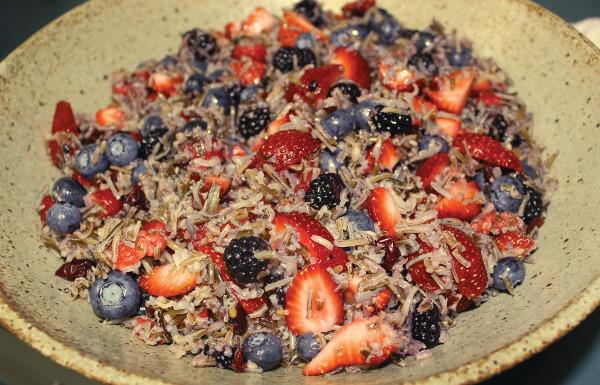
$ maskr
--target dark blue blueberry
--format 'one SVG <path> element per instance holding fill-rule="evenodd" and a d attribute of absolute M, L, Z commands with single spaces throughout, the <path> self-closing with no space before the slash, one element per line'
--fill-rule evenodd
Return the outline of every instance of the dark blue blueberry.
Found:
<path fill-rule="evenodd" d="M 307 334 L 302 334 L 297 337 L 296 346 L 296 351 L 299 357 L 305 361 L 310 361 L 322 350 L 321 344 L 313 333 L 305 333 Z"/>
<path fill-rule="evenodd" d="M 356 105 L 353 109 L 353 115 L 355 124 L 358 129 L 366 130 L 370 130 L 370 123 L 371 119 L 377 112 L 379 105 L 378 103 L 372 100 L 365 100 Z"/>
<path fill-rule="evenodd" d="M 195 55 L 195 58 L 193 59 L 191 63 L 195 70 L 200 73 L 204 74 L 206 71 L 208 67 L 208 63 L 206 59 L 202 57 L 199 57 Z"/>
<path fill-rule="evenodd" d="M 450 65 L 457 67 L 464 67 L 470 65 L 472 57 L 471 51 L 468 47 L 461 46 L 459 51 L 455 47 L 451 47 L 446 53 L 447 58 Z"/>
<path fill-rule="evenodd" d="M 255 99 L 256 96 L 259 90 L 259 88 L 258 87 L 253 85 L 253 86 L 246 87 L 241 90 L 239 97 L 241 102 L 249 102 Z"/>
<path fill-rule="evenodd" d="M 354 121 L 353 117 L 352 110 L 348 109 L 338 109 L 326 116 L 321 120 L 321 124 L 325 131 L 331 136 L 337 138 L 342 138 L 348 134 L 353 131 L 354 125 Z"/>
<path fill-rule="evenodd" d="M 480 190 L 485 192 L 487 188 L 487 184 L 485 172 L 483 171 L 479 171 L 474 174 L 473 178 L 474 180 L 477 184 Z"/>
<path fill-rule="evenodd" d="M 361 90 L 355 83 L 347 81 L 342 81 L 332 86 L 328 92 L 328 97 L 332 96 L 335 90 L 336 90 L 347 99 L 354 103 L 357 103 L 357 100 L 362 94 Z"/>
<path fill-rule="evenodd" d="M 526 175 L 531 179 L 536 179 L 540 176 L 539 175 L 538 171 L 533 167 L 525 160 L 524 160 L 520 163 L 522 164 L 523 172 Z"/>
<path fill-rule="evenodd" d="M 369 28 L 377 34 L 378 38 L 377 43 L 384 45 L 392 45 L 397 40 L 400 35 L 401 27 L 399 23 L 394 16 L 393 16 L 385 10 L 378 7 L 369 20 Z"/>
<path fill-rule="evenodd" d="M 201 94 L 203 90 L 206 79 L 203 75 L 199 73 L 195 73 L 190 76 L 186 80 L 184 89 L 186 94 L 196 96 Z"/>
<path fill-rule="evenodd" d="M 71 204 L 78 207 L 83 207 L 84 203 L 83 198 L 87 191 L 81 184 L 74 179 L 70 177 L 62 177 L 55 182 L 52 189 L 52 196 L 56 202 L 62 202 Z"/>
<path fill-rule="evenodd" d="M 306 32 L 299 35 L 296 41 L 296 48 L 301 49 L 309 49 L 313 50 L 316 46 L 316 42 L 314 36 L 310 33 Z"/>
<path fill-rule="evenodd" d="M 75 159 L 75 167 L 78 173 L 87 178 L 91 178 L 96 174 L 107 170 L 109 166 L 109 162 L 104 153 L 104 152 L 98 154 L 95 160 L 94 155 L 99 147 L 98 144 L 91 144 L 84 147 L 77 152 Z"/>
<path fill-rule="evenodd" d="M 331 44 L 337 47 L 342 46 L 348 46 L 352 44 L 356 41 L 359 41 L 365 39 L 369 32 L 368 28 L 366 26 L 358 24 L 359 25 L 352 25 L 348 26 L 335 30 L 331 34 Z"/>
<path fill-rule="evenodd" d="M 203 58 L 207 58 L 215 54 L 219 50 L 218 44 L 215 38 L 208 32 L 198 29 L 193 29 L 184 33 L 183 37 L 185 45 L 197 56 Z"/>
<path fill-rule="evenodd" d="M 342 166 L 337 160 L 337 156 L 338 150 L 334 154 L 328 150 L 321 151 L 320 160 L 320 167 L 323 171 L 328 172 L 335 172 Z"/>
<path fill-rule="evenodd" d="M 99 318 L 107 320 L 122 320 L 136 315 L 140 307 L 142 298 L 140 288 L 138 283 L 132 276 L 116 271 L 111 271 L 106 279 L 99 278 L 94 282 L 90 288 L 89 295 L 93 311 Z"/>
<path fill-rule="evenodd" d="M 207 92 L 201 105 L 206 108 L 210 108 L 211 106 L 215 106 L 219 108 L 223 109 L 225 115 L 229 115 L 231 106 L 230 96 L 228 90 L 222 87 L 216 88 L 210 88 Z"/>
<path fill-rule="evenodd" d="M 508 291 L 503 278 L 505 274 L 512 286 L 515 287 L 523 282 L 525 275 L 525 267 L 523 262 L 513 257 L 506 257 L 498 261 L 494 267 L 492 275 L 495 288 L 502 291 Z"/>
<path fill-rule="evenodd" d="M 525 187 L 519 178 L 511 175 L 504 175 L 496 179 L 492 185 L 490 191 L 490 199 L 498 212 L 502 212 L 507 211 L 517 213 L 525 194 Z"/>
<path fill-rule="evenodd" d="M 415 69 L 420 72 L 429 76 L 434 75 L 438 73 L 438 69 L 431 54 L 418 52 L 414 55 L 410 57 L 407 64 Z"/>
<path fill-rule="evenodd" d="M 414 41 L 416 47 L 418 51 L 422 51 L 429 47 L 433 46 L 436 36 L 433 34 L 428 32 L 422 31 L 418 31 L 420 32 L 416 32 L 416 37 Z"/>
<path fill-rule="evenodd" d="M 258 332 L 249 336 L 243 344 L 243 356 L 246 361 L 251 361 L 265 371 L 273 369 L 279 365 L 283 356 L 283 351 L 281 341 L 277 336 L 267 332 Z"/>
<path fill-rule="evenodd" d="M 368 214 L 360 210 L 348 209 L 346 215 L 348 219 L 354 226 L 357 230 L 362 231 L 374 231 L 374 223 Z"/>
<path fill-rule="evenodd" d="M 71 233 L 79 229 L 82 217 L 79 208 L 69 203 L 54 203 L 48 210 L 46 214 L 46 220 L 49 227 L 56 232 L 64 234 Z"/>
<path fill-rule="evenodd" d="M 137 158 L 139 150 L 139 146 L 136 140 L 131 135 L 124 133 L 119 133 L 112 136 L 107 142 L 105 151 L 108 161 L 112 164 L 122 167 L 126 166 L 135 159 Z"/>
<path fill-rule="evenodd" d="M 438 152 L 449 152 L 449 146 L 447 142 L 442 137 L 435 135 L 425 135 L 419 140 L 418 147 L 419 151 L 434 149 Z"/>
<path fill-rule="evenodd" d="M 174 57 L 170 55 L 166 55 L 159 63 L 166 67 L 171 67 L 176 65 L 177 63 L 177 59 Z"/>
<path fill-rule="evenodd" d="M 160 115 L 149 115 L 144 121 L 143 126 L 141 130 L 141 135 L 144 137 L 150 136 L 154 136 L 159 137 L 165 134 L 168 130 L 163 120 Z"/>
<path fill-rule="evenodd" d="M 206 130 L 207 128 L 207 122 L 200 118 L 191 119 L 191 120 L 185 124 L 182 130 L 185 132 L 189 132 L 194 130 L 196 128 L 200 128 L 200 130 Z"/>
<path fill-rule="evenodd" d="M 519 147 L 523 143 L 523 139 L 522 138 L 519 134 L 516 134 L 511 138 L 510 143 L 513 149 L 514 148 Z"/>
<path fill-rule="evenodd" d="M 142 177 L 143 176 L 148 173 L 148 170 L 145 164 L 145 162 L 140 162 L 133 170 L 132 172 L 131 181 L 133 184 L 139 184 Z"/>
<path fill-rule="evenodd" d="M 223 69 L 217 69 L 209 74 L 206 79 L 210 82 L 216 82 L 220 80 L 222 78 L 231 74 L 229 70 Z"/>

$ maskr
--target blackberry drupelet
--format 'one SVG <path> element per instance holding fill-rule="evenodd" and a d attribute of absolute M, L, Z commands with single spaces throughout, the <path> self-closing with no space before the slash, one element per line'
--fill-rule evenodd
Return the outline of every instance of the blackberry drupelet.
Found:
<path fill-rule="evenodd" d="M 543 204 L 543 200 L 541 194 L 530 186 L 525 186 L 525 191 L 529 196 L 527 203 L 526 203 L 523 215 L 523 220 L 528 224 L 533 220 L 541 217 L 543 213 L 544 209 Z"/>
<path fill-rule="evenodd" d="M 439 344 L 440 330 L 440 315 L 437 307 L 433 306 L 433 308 L 421 313 L 415 311 L 413 315 L 412 326 L 412 338 L 422 342 L 429 348 L 431 348 Z"/>
<path fill-rule="evenodd" d="M 295 53 L 299 67 L 304 67 L 308 65 L 316 65 L 316 57 L 314 53 L 311 49 L 306 48 L 300 49 L 296 48 Z"/>
<path fill-rule="evenodd" d="M 306 17 L 311 23 L 317 27 L 323 26 L 324 21 L 321 7 L 313 0 L 302 0 L 294 5 L 294 11 Z"/>
<path fill-rule="evenodd" d="M 241 136 L 247 139 L 261 132 L 265 128 L 267 127 L 271 120 L 270 111 L 268 107 L 258 107 L 253 109 L 245 111 L 239 118 L 238 130 Z"/>
<path fill-rule="evenodd" d="M 387 111 L 383 109 L 373 116 L 372 122 L 378 132 L 388 132 L 394 135 L 405 135 L 411 133 L 412 129 L 412 118 L 410 115 L 406 115 L 395 112 Z"/>
<path fill-rule="evenodd" d="M 231 346 L 231 349 L 224 349 L 224 351 L 214 351 L 212 355 L 215 360 L 218 367 L 224 369 L 230 368 L 234 358 L 236 348 Z"/>
<path fill-rule="evenodd" d="M 296 49 L 289 47 L 282 47 L 277 50 L 273 57 L 272 63 L 275 68 L 283 73 L 291 72 L 294 68 L 294 58 L 296 54 Z"/>
<path fill-rule="evenodd" d="M 202 58 L 207 58 L 215 54 L 218 50 L 218 45 L 215 38 L 209 33 L 199 29 L 194 29 L 185 33 L 184 37 L 186 44 L 189 48 L 194 50 L 197 55 Z"/>
<path fill-rule="evenodd" d="M 259 278 L 259 275 L 266 270 L 268 266 L 266 261 L 257 259 L 253 254 L 257 251 L 268 250 L 269 246 L 267 242 L 260 238 L 252 236 L 233 239 L 225 249 L 224 254 L 224 258 L 228 271 L 236 281 L 245 284 L 256 282 Z"/>
<path fill-rule="evenodd" d="M 334 173 L 327 173 L 321 175 L 310 182 L 309 188 L 304 198 L 313 208 L 317 210 L 324 206 L 326 206 L 331 209 L 338 205 L 340 202 L 340 194 L 343 188 L 343 184 L 339 175 Z"/>
<path fill-rule="evenodd" d="M 344 81 L 345 82 L 340 82 L 331 87 L 328 93 L 328 97 L 332 96 L 334 91 L 336 89 L 349 100 L 354 103 L 357 103 L 357 98 L 361 96 L 361 91 L 359 87 L 355 83 Z"/>
<path fill-rule="evenodd" d="M 433 59 L 432 55 L 428 53 L 417 53 L 410 57 L 408 61 L 408 65 L 413 67 L 419 71 L 427 75 L 435 75 L 438 71 Z"/>
<path fill-rule="evenodd" d="M 506 137 L 506 131 L 508 127 L 508 123 L 502 115 L 498 113 L 491 122 L 488 131 L 488 135 L 500 142 L 504 141 Z"/>
<path fill-rule="evenodd" d="M 152 153 L 154 149 L 157 145 L 162 148 L 161 140 L 160 136 L 150 135 L 142 137 L 139 150 L 139 156 L 143 159 L 147 159 Z"/>

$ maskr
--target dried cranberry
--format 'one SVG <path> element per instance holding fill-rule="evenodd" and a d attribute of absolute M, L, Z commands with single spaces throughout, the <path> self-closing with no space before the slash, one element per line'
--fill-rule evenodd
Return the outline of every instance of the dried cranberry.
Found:
<path fill-rule="evenodd" d="M 399 261 L 400 257 L 400 253 L 397 247 L 392 238 L 385 236 L 387 237 L 382 237 L 378 239 L 377 243 L 384 245 L 385 254 L 383 260 L 383 265 L 386 271 L 391 276 L 393 271 L 393 266 Z"/>
<path fill-rule="evenodd" d="M 236 308 L 236 318 L 230 318 L 229 322 L 233 328 L 234 334 L 239 335 L 243 335 L 246 331 L 248 327 L 247 316 L 246 312 L 244 311 L 242 307 L 238 305 Z"/>
<path fill-rule="evenodd" d="M 70 262 L 63 264 L 55 273 L 55 275 L 67 280 L 73 281 L 77 278 L 84 277 L 91 268 L 97 264 L 94 261 L 86 259 L 79 260 L 74 260 Z"/>
<path fill-rule="evenodd" d="M 147 209 L 147 200 L 145 196 L 144 192 L 140 186 L 134 186 L 133 190 L 128 194 L 124 198 L 124 203 L 128 204 L 131 207 L 135 207 L 143 210 Z"/>

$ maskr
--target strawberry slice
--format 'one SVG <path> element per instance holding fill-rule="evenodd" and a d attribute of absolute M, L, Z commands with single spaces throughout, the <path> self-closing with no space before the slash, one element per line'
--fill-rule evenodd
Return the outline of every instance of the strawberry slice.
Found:
<path fill-rule="evenodd" d="M 496 107 L 502 106 L 503 102 L 502 100 L 495 92 L 491 91 L 486 91 L 479 93 L 479 94 L 476 99 L 477 101 L 482 103 L 488 107 L 489 107 L 498 106 Z"/>
<path fill-rule="evenodd" d="M 50 195 L 44 195 L 41 200 L 39 212 L 40 218 L 42 222 L 43 225 L 47 224 L 46 223 L 46 214 L 50 207 L 55 203 L 53 199 Z"/>
<path fill-rule="evenodd" d="M 370 89 L 371 83 L 370 69 L 368 61 L 356 50 L 352 48 L 342 46 L 335 49 L 331 63 L 341 65 L 344 69 L 343 77 L 347 79 L 351 80 L 361 87 L 368 90 Z"/>
<path fill-rule="evenodd" d="M 125 120 L 126 120 L 126 114 L 118 107 L 114 106 L 112 107 L 108 107 L 98 110 L 95 117 L 98 124 L 102 127 L 108 125 L 114 125 L 119 128 L 122 128 Z"/>
<path fill-rule="evenodd" d="M 506 211 L 499 213 L 494 210 L 475 219 L 471 222 L 471 226 L 474 231 L 483 234 L 499 234 L 511 231 L 516 231 L 525 232 L 525 225 L 523 219 L 511 212 Z"/>
<path fill-rule="evenodd" d="M 268 135 L 272 135 L 279 131 L 280 127 L 289 122 L 290 122 L 290 118 L 291 112 L 285 111 L 288 109 L 284 109 L 272 122 L 270 122 L 266 130 Z"/>
<path fill-rule="evenodd" d="M 393 198 L 393 193 L 389 188 L 383 187 L 376 187 L 371 193 L 367 201 L 367 206 L 370 217 L 377 223 L 383 232 L 387 233 L 390 237 L 395 238 L 397 235 L 395 228 L 400 215 Z"/>
<path fill-rule="evenodd" d="M 134 247 L 130 247 L 123 243 L 124 242 L 119 242 L 117 249 L 117 258 L 115 264 L 116 269 L 125 272 L 129 271 L 129 268 L 133 265 L 137 264 L 140 260 L 144 258 L 144 251 L 138 248 Z"/>
<path fill-rule="evenodd" d="M 318 101 L 324 99 L 329 91 L 332 85 L 341 77 L 344 72 L 344 68 L 339 65 L 333 64 L 320 67 L 306 69 L 301 79 L 301 84 L 293 83 L 289 83 L 286 89 L 285 97 L 288 102 L 292 102 L 296 94 L 308 104 L 312 107 L 315 107 Z"/>
<path fill-rule="evenodd" d="M 312 24 L 307 18 L 300 14 L 292 11 L 287 10 L 283 12 L 283 22 L 279 34 L 280 43 L 282 36 L 298 36 L 303 33 L 311 33 L 320 41 L 325 41 L 329 38 L 326 33 Z M 285 43 L 292 40 L 289 40 L 284 38 Z M 295 45 L 295 38 L 294 43 Z"/>
<path fill-rule="evenodd" d="M 436 110 L 436 106 L 434 104 L 427 100 L 421 97 L 417 96 L 416 95 L 413 99 L 413 111 L 423 114 L 427 112 Z"/>
<path fill-rule="evenodd" d="M 452 259 L 452 263 L 455 274 L 458 279 L 457 283 L 459 292 L 469 299 L 480 296 L 488 285 L 488 275 L 479 249 L 470 237 L 462 231 L 452 227 L 442 226 L 443 231 L 452 235 L 458 243 L 455 247 L 451 248 Z M 456 253 L 460 254 L 465 261 L 468 262 L 469 266 L 465 266 L 458 261 L 455 255 Z"/>
<path fill-rule="evenodd" d="M 446 189 L 451 194 L 452 198 L 443 198 L 437 202 L 435 208 L 438 212 L 438 218 L 456 218 L 465 221 L 469 221 L 477 216 L 481 210 L 481 204 L 470 202 L 480 191 L 480 190 L 476 182 L 463 179 L 459 179 L 450 184 Z"/>
<path fill-rule="evenodd" d="M 166 224 L 162 221 L 155 219 L 153 219 L 142 224 L 141 229 L 142 230 L 149 232 L 164 232 L 166 228 Z"/>
<path fill-rule="evenodd" d="M 383 142 L 380 155 L 378 161 L 380 169 L 392 171 L 394 168 L 402 158 L 402 154 L 396 147 L 391 139 L 388 139 Z"/>
<path fill-rule="evenodd" d="M 404 92 L 413 91 L 415 80 L 415 73 L 401 66 L 391 66 L 381 63 L 377 64 L 377 70 L 378 76 L 384 86 L 389 89 Z M 417 96 L 412 100 L 417 100 Z"/>
<path fill-rule="evenodd" d="M 502 253 L 508 253 L 517 258 L 521 258 L 527 255 L 536 248 L 536 240 L 520 232 L 512 231 L 503 233 L 499 234 L 495 237 L 495 241 L 499 249 Z"/>
<path fill-rule="evenodd" d="M 262 314 L 267 306 L 267 303 L 264 297 L 251 298 L 247 299 L 240 298 L 234 291 L 232 291 L 233 295 L 236 299 L 238 303 L 242 308 L 251 318 L 255 314 Z"/>
<path fill-rule="evenodd" d="M 67 161 L 67 158 L 74 157 L 78 149 L 78 147 L 71 139 L 67 138 L 62 138 L 60 141 L 56 140 L 51 140 L 47 142 L 48 152 L 52 162 L 55 166 L 62 169 Z"/>
<path fill-rule="evenodd" d="M 447 296 L 448 298 L 448 307 L 455 306 L 456 312 L 459 313 L 469 310 L 474 305 L 473 301 L 460 294 L 452 294 Z"/>
<path fill-rule="evenodd" d="M 426 269 L 426 267 L 423 261 L 419 261 L 419 262 L 412 264 L 408 269 L 412 279 L 420 288 L 427 292 L 432 293 L 440 290 L 441 288 Z M 407 257 L 409 262 L 414 259 L 422 255 L 433 252 L 434 250 L 431 246 L 418 239 L 418 242 L 420 246 L 420 251 L 411 254 Z"/>
<path fill-rule="evenodd" d="M 373 297 L 372 301 L 374 309 L 369 311 L 372 313 L 370 314 L 385 310 L 387 307 L 394 293 L 388 288 L 386 287 L 381 290 Z"/>
<path fill-rule="evenodd" d="M 240 81 L 241 84 L 245 86 L 256 85 L 261 82 L 266 70 L 266 64 L 260 62 L 235 60 L 230 63 L 230 67 Z"/>
<path fill-rule="evenodd" d="M 472 87 L 472 92 L 476 94 L 479 93 L 487 91 L 491 91 L 493 87 L 493 85 L 492 81 L 483 74 L 479 71 L 478 70 L 477 75 Z"/>
<path fill-rule="evenodd" d="M 461 129 L 461 120 L 447 117 L 436 117 L 435 122 L 440 129 L 440 131 L 449 137 L 453 138 L 460 134 L 462 130 Z"/>
<path fill-rule="evenodd" d="M 304 367 L 303 375 L 321 375 L 332 371 L 338 368 L 348 366 L 376 366 L 387 360 L 399 345 L 399 341 L 393 328 L 385 323 L 378 316 L 367 319 L 357 319 L 339 329 L 334 335 L 331 341 L 319 352 L 317 356 Z"/>
<path fill-rule="evenodd" d="M 115 197 L 110 189 L 103 189 L 95 192 L 91 194 L 91 199 L 94 203 L 102 208 L 102 216 L 106 217 L 109 216 L 113 216 L 119 213 L 123 207 L 123 203 Z"/>
<path fill-rule="evenodd" d="M 314 152 L 320 147 L 320 142 L 309 133 L 296 130 L 287 130 L 278 132 L 268 137 L 258 150 L 254 161 L 254 165 L 261 165 L 266 162 L 271 163 L 277 171 L 285 170 L 291 166 L 298 164 Z"/>
<path fill-rule="evenodd" d="M 240 21 L 232 21 L 234 22 L 230 22 L 225 25 L 225 37 L 230 40 L 232 40 L 240 35 L 242 31 L 242 22 Z"/>
<path fill-rule="evenodd" d="M 187 294 L 195 288 L 196 284 L 196 274 L 190 272 L 186 270 L 181 270 L 171 264 L 168 264 L 154 267 L 151 273 L 145 276 L 140 279 L 140 287 L 150 294 L 155 296 L 172 297 Z"/>
<path fill-rule="evenodd" d="M 456 137 L 453 142 L 453 146 L 464 154 L 468 153 L 474 159 L 488 163 L 490 165 L 511 169 L 518 172 L 522 172 L 522 167 L 521 163 L 514 153 L 506 148 L 499 142 L 484 134 L 470 133 L 465 133 Z"/>
<path fill-rule="evenodd" d="M 220 196 L 222 197 L 226 194 L 229 189 L 231 185 L 231 181 L 226 178 L 215 176 L 210 176 L 205 179 L 205 182 L 201 189 L 201 192 L 208 192 L 213 184 L 218 184 L 220 191 Z"/>
<path fill-rule="evenodd" d="M 332 330 L 334 326 L 343 322 L 344 314 L 342 293 L 338 290 L 337 284 L 325 268 L 319 265 L 309 265 L 296 275 L 287 290 L 285 307 L 287 311 L 286 322 L 290 331 L 296 335 L 307 333 L 320 333 Z"/>
<path fill-rule="evenodd" d="M 150 88 L 157 92 L 167 96 L 171 96 L 175 94 L 177 88 L 182 81 L 182 77 L 178 74 L 174 75 L 167 73 L 161 72 L 157 72 L 150 75 L 148 82 Z"/>
<path fill-rule="evenodd" d="M 355 0 L 357 1 L 350 2 L 346 4 L 342 8 L 342 13 L 344 18 L 361 17 L 367 13 L 369 9 L 375 6 L 377 0 Z"/>
<path fill-rule="evenodd" d="M 209 245 L 200 245 L 194 241 L 194 248 L 195 250 L 208 255 L 216 268 L 217 268 L 220 275 L 223 281 L 230 282 L 234 282 L 233 278 L 229 274 L 224 260 L 223 255 L 215 251 L 213 247 Z"/>
<path fill-rule="evenodd" d="M 277 23 L 277 19 L 263 7 L 257 7 L 243 22 L 241 27 L 241 31 L 246 35 L 251 36 L 255 36 L 260 35 L 273 29 Z"/>
<path fill-rule="evenodd" d="M 70 104 L 65 101 L 59 101 L 56 105 L 52 123 L 51 133 L 54 134 L 60 132 L 67 132 L 71 133 L 75 135 L 79 135 L 78 127 Z"/>
<path fill-rule="evenodd" d="M 416 171 L 416 175 L 422 180 L 423 186 L 426 190 L 430 190 L 431 184 L 450 164 L 450 161 L 448 153 L 439 153 L 424 161 Z"/>
<path fill-rule="evenodd" d="M 331 267 L 342 266 L 344 270 L 347 260 L 347 256 L 343 249 L 334 246 L 333 250 L 330 250 L 326 247 L 311 238 L 315 235 L 333 243 L 334 239 L 330 232 L 316 220 L 307 213 L 295 212 L 277 213 L 274 219 L 275 231 L 278 232 L 285 230 L 285 226 L 290 226 L 298 232 L 300 238 L 300 242 L 308 251 L 310 255 L 310 264 L 318 264 L 327 267 Z"/>
<path fill-rule="evenodd" d="M 144 252 L 146 256 L 155 256 L 155 249 L 158 249 L 158 256 L 165 250 L 167 243 L 166 239 L 162 233 L 158 232 L 151 232 L 144 230 L 139 230 L 136 242 L 136 247 Z"/>
<path fill-rule="evenodd" d="M 232 52 L 232 57 L 235 59 L 242 59 L 242 57 L 247 57 L 254 61 L 258 62 L 265 63 L 267 54 L 267 50 L 265 45 L 261 43 L 251 45 L 247 45 L 237 44 L 234 48 Z"/>
<path fill-rule="evenodd" d="M 424 92 L 440 109 L 457 114 L 460 113 L 466 104 L 475 78 L 475 70 L 470 68 L 455 71 L 447 75 L 433 78 L 425 89 Z"/>

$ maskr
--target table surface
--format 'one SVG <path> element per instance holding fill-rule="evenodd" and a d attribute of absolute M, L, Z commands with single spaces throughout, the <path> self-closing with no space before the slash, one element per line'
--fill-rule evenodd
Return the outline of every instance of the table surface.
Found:
<path fill-rule="evenodd" d="M 598 310 L 569 334 L 539 354 L 525 362 L 483 383 L 484 385 L 517 384 L 572 385 L 588 385 L 600 383 L 600 310 Z M 27 346 L 0 327 L 0 385 L 57 385 L 92 385 L 97 384 L 68 369 L 61 367 Z M 3 58 L 28 37 L 47 23 L 83 1 L 79 0 L 2 0 L 2 17 L 12 22 L 0 23 L 0 58 Z M 571 22 L 590 16 L 600 16 L 600 0 L 540 0 L 539 3 Z"/>

